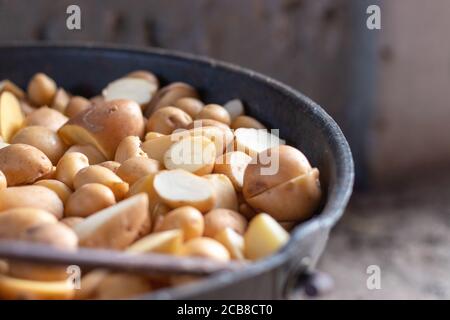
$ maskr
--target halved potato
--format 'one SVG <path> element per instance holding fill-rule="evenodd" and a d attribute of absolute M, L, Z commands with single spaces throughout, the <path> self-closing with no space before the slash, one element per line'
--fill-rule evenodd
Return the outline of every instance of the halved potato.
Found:
<path fill-rule="evenodd" d="M 90 216 L 75 226 L 74 230 L 78 237 L 80 246 L 102 248 L 116 249 L 121 250 L 129 246 L 136 238 L 142 225 L 148 220 L 148 199 L 146 194 L 141 193 L 122 201 L 117 204 L 102 210 Z"/>
<path fill-rule="evenodd" d="M 175 169 L 182 169 L 198 175 L 202 175 L 211 173 L 213 169 L 216 156 L 216 151 L 214 143 L 209 139 L 203 136 L 191 136 L 185 138 L 174 144 L 168 149 L 164 156 L 164 164 L 166 168 L 170 170 Z"/>
<path fill-rule="evenodd" d="M 116 80 L 108 84 L 102 93 L 106 101 L 110 101 L 118 99 L 125 99 L 132 100 L 142 106 L 147 105 L 158 88 L 156 84 L 141 78 L 129 77 L 125 77 Z"/>
<path fill-rule="evenodd" d="M 182 245 L 183 241 L 183 232 L 178 229 L 164 231 L 152 233 L 134 243 L 126 249 L 126 252 L 141 254 L 151 252 L 159 253 L 168 254 L 174 255 L 178 253 Z"/>
<path fill-rule="evenodd" d="M 243 236 L 239 234 L 231 228 L 227 227 L 220 232 L 215 235 L 214 239 L 221 243 L 229 252 L 232 259 L 239 260 L 244 260 L 244 240 Z"/>
<path fill-rule="evenodd" d="M 184 206 L 192 206 L 202 212 L 207 212 L 214 207 L 216 196 L 213 185 L 209 180 L 181 169 L 176 169 L 174 170 L 164 170 L 155 175 L 153 183 L 155 191 L 164 203 L 173 208 L 176 208 Z"/>
<path fill-rule="evenodd" d="M 8 143 L 15 133 L 23 126 L 24 122 L 24 116 L 21 109 L 19 101 L 17 99 L 11 92 L 6 91 L 0 94 L 0 134 L 4 141 Z"/>
<path fill-rule="evenodd" d="M 0 275 L 0 299 L 17 300 L 25 300 L 23 299 L 32 300 L 71 300 L 74 296 L 75 290 L 70 282 L 65 280 L 63 281 L 40 281 L 26 280 L 14 278 L 4 275 Z"/>
<path fill-rule="evenodd" d="M 269 132 L 265 129 L 244 128 L 240 128 L 234 131 L 235 137 L 235 151 L 241 151 L 247 153 L 249 156 L 254 157 L 259 153 L 270 148 L 284 144 L 285 142 L 277 136 Z"/>
<path fill-rule="evenodd" d="M 220 173 L 225 175 L 229 178 L 233 185 L 236 191 L 241 191 L 243 186 L 244 180 L 244 173 L 248 164 L 253 160 L 250 156 L 243 152 L 238 151 L 234 151 L 222 155 L 216 158 L 214 169 L 214 173 Z"/>
<path fill-rule="evenodd" d="M 216 195 L 213 208 L 223 208 L 238 211 L 239 204 L 238 203 L 237 195 L 233 186 L 233 185 L 228 177 L 222 174 L 209 174 L 204 176 L 204 178 L 210 181 L 213 187 L 214 191 Z"/>
<path fill-rule="evenodd" d="M 250 222 L 247 230 L 244 236 L 245 248 L 245 257 L 251 260 L 258 260 L 274 253 L 289 241 L 289 233 L 285 231 L 283 227 L 279 225 L 277 221 L 267 214 L 261 213 L 254 217 Z"/>

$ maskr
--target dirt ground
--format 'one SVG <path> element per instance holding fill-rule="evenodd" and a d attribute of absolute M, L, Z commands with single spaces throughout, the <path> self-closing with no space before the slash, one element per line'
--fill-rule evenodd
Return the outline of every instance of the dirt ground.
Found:
<path fill-rule="evenodd" d="M 450 176 L 440 176 L 414 182 L 395 189 L 355 195 L 345 215 L 332 232 L 327 248 L 317 268 L 326 272 L 334 278 L 334 290 L 320 297 L 322 299 L 450 299 Z M 379 265 L 381 273 L 381 290 L 368 290 L 366 283 L 369 276 L 366 272 L 368 265 Z"/>

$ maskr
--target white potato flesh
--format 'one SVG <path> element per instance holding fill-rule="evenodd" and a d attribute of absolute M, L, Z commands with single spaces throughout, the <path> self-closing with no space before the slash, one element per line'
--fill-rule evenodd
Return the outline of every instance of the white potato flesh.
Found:
<path fill-rule="evenodd" d="M 155 84 L 143 79 L 135 78 L 122 78 L 109 83 L 108 86 L 102 91 L 103 95 L 106 101 L 109 101 L 119 99 L 127 99 L 136 101 L 139 105 L 144 105 L 148 103 L 157 89 Z"/>

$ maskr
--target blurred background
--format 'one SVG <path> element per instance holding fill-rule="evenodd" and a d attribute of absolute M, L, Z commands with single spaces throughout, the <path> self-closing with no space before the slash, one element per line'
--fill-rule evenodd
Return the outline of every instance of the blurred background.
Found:
<path fill-rule="evenodd" d="M 155 46 L 209 56 L 256 70 L 292 86 L 322 105 L 338 122 L 350 142 L 356 163 L 357 175 L 356 191 L 346 214 L 331 235 L 329 244 L 318 268 L 334 276 L 335 288 L 321 298 L 450 298 L 450 128 L 449 90 L 450 86 L 450 43 L 448 39 L 450 2 L 445 0 L 422 1 L 417 0 L 192 0 L 139 1 L 45 0 L 36 1 L 14 0 L 0 0 L 0 43 L 15 41 L 88 41 L 143 46 Z M 76 3 L 81 9 L 81 30 L 67 30 L 66 25 L 66 7 Z M 381 270 L 381 290 L 368 290 L 366 285 L 368 265 L 378 265 Z M 381 8 L 381 30 L 369 30 L 366 25 L 368 6 L 374 4 Z"/>

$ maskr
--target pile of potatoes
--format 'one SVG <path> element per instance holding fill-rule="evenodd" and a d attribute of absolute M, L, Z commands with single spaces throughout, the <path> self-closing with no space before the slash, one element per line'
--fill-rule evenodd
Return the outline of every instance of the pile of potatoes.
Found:
<path fill-rule="evenodd" d="M 204 104 L 195 88 L 179 81 L 161 87 L 157 77 L 149 71 L 135 71 L 108 84 L 100 95 L 89 99 L 71 94 L 58 86 L 54 80 L 41 72 L 33 76 L 25 92 L 9 80 L 0 81 L 0 239 L 18 240 L 44 244 L 63 250 L 74 251 L 81 247 L 121 250 L 129 254 L 155 253 L 206 258 L 225 263 L 231 260 L 258 260 L 274 253 L 288 241 L 290 229 L 297 223 L 310 217 L 318 207 L 321 197 L 318 169 L 312 167 L 304 155 L 271 133 L 257 120 L 245 114 L 242 102 L 236 99 L 222 104 Z M 80 291 L 67 281 L 66 267 L 0 260 L 0 299 L 110 299 L 130 297 L 164 287 L 196 280 L 191 277 L 169 276 L 152 277 L 95 270 L 83 275 Z M 271 174 L 264 174 L 271 164 L 267 161 L 269 157 L 277 161 L 277 171 Z"/>

